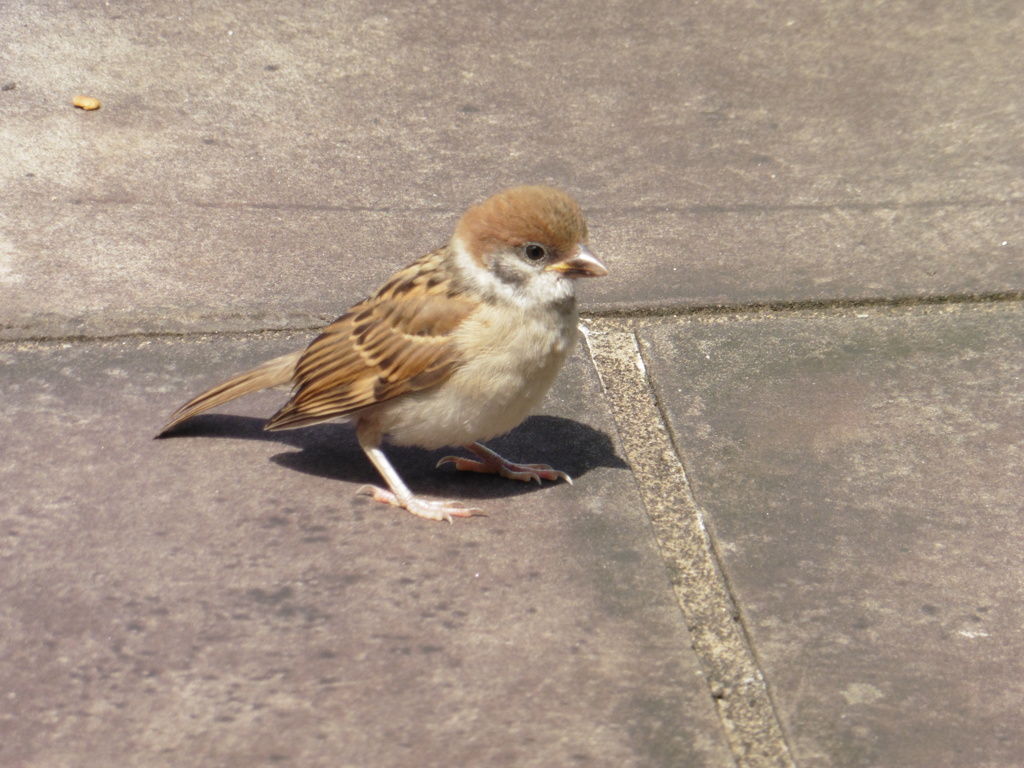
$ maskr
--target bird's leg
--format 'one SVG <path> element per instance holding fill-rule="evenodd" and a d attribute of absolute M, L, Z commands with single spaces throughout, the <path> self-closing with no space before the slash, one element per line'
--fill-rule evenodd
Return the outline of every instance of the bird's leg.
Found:
<path fill-rule="evenodd" d="M 554 481 L 561 479 L 572 485 L 573 482 L 570 476 L 545 464 L 520 464 L 508 461 L 482 444 L 477 442 L 464 446 L 467 450 L 479 457 L 480 461 L 454 456 L 447 456 L 438 462 L 438 467 L 446 463 L 453 463 L 458 470 L 497 474 L 507 478 L 529 482 L 535 480 L 540 484 L 542 480 Z"/>
<path fill-rule="evenodd" d="M 417 516 L 434 520 L 446 520 L 451 523 L 453 517 L 467 517 L 486 514 L 479 508 L 469 508 L 457 501 L 423 499 L 415 496 L 405 484 L 380 448 L 381 437 L 379 433 L 361 421 L 357 426 L 357 435 L 362 449 L 384 479 L 390 490 L 370 485 L 365 485 L 358 489 L 358 493 L 372 496 L 374 500 L 402 508 Z"/>

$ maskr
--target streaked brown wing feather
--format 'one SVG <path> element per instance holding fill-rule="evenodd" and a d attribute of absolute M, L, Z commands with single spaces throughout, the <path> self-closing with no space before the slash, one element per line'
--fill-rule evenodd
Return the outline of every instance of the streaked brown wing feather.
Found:
<path fill-rule="evenodd" d="M 295 368 L 296 391 L 292 398 L 267 424 L 267 429 L 295 428 L 342 416 L 410 392 L 437 385 L 447 379 L 461 362 L 452 342 L 451 333 L 474 309 L 474 303 L 451 290 L 451 285 L 445 278 L 442 263 L 445 249 L 432 253 L 398 273 L 375 295 L 357 305 L 329 326 L 306 349 Z"/>

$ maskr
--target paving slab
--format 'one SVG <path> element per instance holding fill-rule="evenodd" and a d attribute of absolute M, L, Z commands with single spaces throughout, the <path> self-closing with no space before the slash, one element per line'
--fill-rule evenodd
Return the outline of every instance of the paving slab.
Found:
<path fill-rule="evenodd" d="M 445 241 L 460 210 L 502 187 L 523 182 L 555 182 L 579 196 L 594 225 L 594 244 L 618 276 L 588 289 L 596 310 L 1024 290 L 1024 253 L 1019 235 L 1024 197 L 1019 148 L 1024 140 L 1024 83 L 1016 60 L 1024 41 L 1024 19 L 1003 2 L 936 7 L 906 1 L 874 7 L 851 1 L 766 7 L 752 1 L 682 5 L 664 0 L 601 6 L 580 2 L 513 8 L 470 0 L 430 5 L 414 2 L 279 3 L 259 10 L 244 2 L 199 2 L 182 9 L 151 0 L 94 4 L 70 0 L 45 0 L 6 7 L 0 62 L 0 114 L 5 149 L 0 159 L 0 325 L 7 339 L 174 328 L 279 328 L 278 319 L 304 313 L 293 327 L 338 312 L 407 260 Z M 97 96 L 104 106 L 89 114 L 70 106 L 77 92 Z M 234 320 L 219 323 L 218 307 Z"/>
<path fill-rule="evenodd" d="M 302 3 L 41 0 L 4 6 L 0 29 L 0 341 L 63 339 L 66 343 L 0 343 L 0 584 L 0 762 L 5 764 L 296 765 L 791 765 L 1017 765 L 1020 752 L 1020 514 L 1020 305 L 965 305 L 964 301 L 1024 298 L 1024 81 L 1019 74 L 1024 18 L 1012 4 L 673 2 L 502 5 L 475 0 Z M 483 503 L 492 517 L 435 527 L 351 496 L 375 476 L 344 425 L 267 435 L 259 427 L 281 398 L 262 395 L 200 419 L 167 441 L 149 438 L 185 396 L 309 337 L 230 333 L 317 328 L 372 290 L 397 267 L 444 242 L 461 210 L 506 185 L 553 182 L 579 197 L 612 277 L 584 286 L 583 306 L 607 335 L 597 355 L 605 391 L 581 351 L 547 408 L 496 447 L 560 466 L 580 483 L 537 489 L 431 469 L 439 454 L 394 450 L 393 459 L 415 489 Z M 829 311 L 785 316 L 693 312 L 802 305 Z M 653 434 L 632 474 L 618 456 Z M 94 113 L 70 106 L 79 92 L 102 100 Z M 828 314 L 847 304 L 868 305 L 859 316 Z M 663 408 L 680 456 L 671 450 L 657 407 Z M 630 387 L 608 381 L 628 366 Z"/>
<path fill-rule="evenodd" d="M 1021 704 L 1024 699 L 1024 456 L 1024 316 L 1018 303 L 1001 306 L 839 316 L 754 316 L 664 324 L 639 332 L 643 357 L 759 662 L 798 766 L 1011 766 L 1024 754 Z"/>
<path fill-rule="evenodd" d="M 377 206 L 449 204 L 460 188 L 488 191 L 500 176 L 562 177 L 583 189 L 606 190 L 616 205 L 797 205 L 1004 201 L 1024 196 L 1017 149 L 1024 137 L 1020 114 L 1024 89 L 1014 57 L 1024 35 L 1024 21 L 1010 4 L 992 3 L 936 8 L 900 1 L 880 9 L 847 0 L 824 6 L 808 3 L 766 8 L 750 0 L 682 6 L 668 0 L 596 7 L 583 1 L 513 10 L 469 0 L 427 6 L 408 0 L 311 5 L 293 1 L 260 10 L 245 2 L 196 2 L 184 10 L 152 0 L 98 6 L 73 0 L 44 0 L 10 7 L 4 40 L 5 126 L 11 141 L 2 176 L 78 198 Z M 93 114 L 67 109 L 72 95 L 91 91 L 105 105 Z"/>
<path fill-rule="evenodd" d="M 19 254 L 0 277 L 0 339 L 309 328 L 322 326 L 380 286 L 393 271 L 446 240 L 458 214 L 434 210 L 291 210 L 244 207 L 178 207 L 38 202 L 30 199 L 12 200 L 0 216 L 10 224 L 12 253 Z M 661 211 L 590 209 L 593 246 L 613 271 L 612 279 L 587 283 L 581 291 L 584 309 L 590 313 L 641 309 L 684 310 L 718 305 L 872 300 L 1024 293 L 1024 207 L 1000 206 L 969 209 L 946 207 L 897 211 Z"/>
<path fill-rule="evenodd" d="M 582 355 L 572 358 L 542 414 L 494 446 L 514 456 L 553 463 L 576 476 L 576 484 L 538 487 L 432 468 L 440 453 L 393 449 L 393 461 L 415 490 L 458 497 L 487 507 L 490 517 L 435 524 L 353 495 L 359 484 L 377 480 L 346 425 L 332 424 L 272 435 L 260 429 L 282 394 L 260 394 L 194 420 L 169 439 L 153 440 L 165 417 L 185 398 L 244 366 L 300 345 L 303 336 L 222 337 L 212 338 L 5 345 L 0 348 L 0 488 L 0 581 L 5 587 L 0 609 L 0 764 L 21 766 L 200 765 L 403 766 L 468 765 L 731 766 L 733 761 L 631 476 L 619 453 L 594 370 Z"/>

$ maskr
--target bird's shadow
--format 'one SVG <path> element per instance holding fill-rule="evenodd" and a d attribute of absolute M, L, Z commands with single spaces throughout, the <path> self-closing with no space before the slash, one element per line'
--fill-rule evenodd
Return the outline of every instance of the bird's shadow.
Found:
<path fill-rule="evenodd" d="M 194 437 L 214 437 L 274 442 L 300 449 L 276 454 L 269 459 L 280 466 L 307 474 L 346 482 L 380 484 L 381 479 L 360 448 L 352 426 L 344 423 L 326 423 L 300 429 L 268 432 L 263 429 L 265 419 L 223 414 L 205 414 L 196 417 L 159 437 L 167 439 Z M 628 464 L 616 454 L 613 441 L 605 432 L 565 417 L 541 415 L 531 417 L 510 433 L 487 443 L 488 447 L 514 462 L 548 464 L 578 480 L 597 467 L 628 468 Z M 539 489 L 538 484 L 511 482 L 494 476 L 454 471 L 451 466 L 434 470 L 438 460 L 449 455 L 472 456 L 462 449 L 427 450 L 385 444 L 384 449 L 400 475 L 416 493 L 477 498 L 493 498 L 517 495 Z"/>

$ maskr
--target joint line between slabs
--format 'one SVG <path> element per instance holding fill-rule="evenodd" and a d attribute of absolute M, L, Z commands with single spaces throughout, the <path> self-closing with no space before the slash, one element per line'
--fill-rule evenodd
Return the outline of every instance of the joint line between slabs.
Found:
<path fill-rule="evenodd" d="M 701 512 L 694 499 L 681 462 L 652 389 L 637 336 L 631 331 L 613 330 L 592 319 L 584 337 L 612 411 L 628 461 L 636 479 L 681 610 L 737 763 L 743 767 L 794 766 L 770 693 L 717 558 Z"/>

